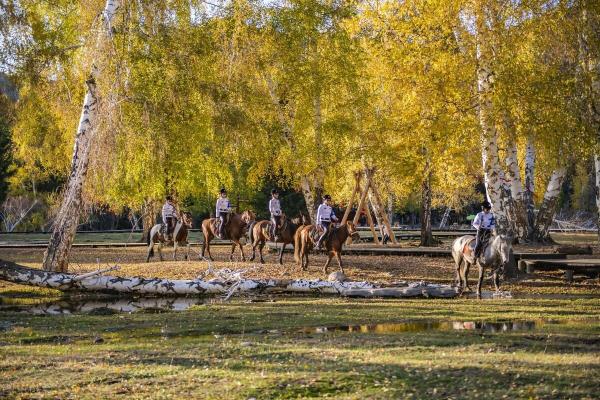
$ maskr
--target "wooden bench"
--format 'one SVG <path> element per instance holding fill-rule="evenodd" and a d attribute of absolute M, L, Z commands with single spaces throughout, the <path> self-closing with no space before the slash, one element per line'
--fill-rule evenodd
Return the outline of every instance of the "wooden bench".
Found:
<path fill-rule="evenodd" d="M 519 270 L 528 274 L 532 274 L 536 271 L 565 271 L 565 279 L 569 282 L 573 281 L 574 272 L 579 272 L 584 273 L 594 278 L 600 271 L 600 259 L 566 259 L 562 260 L 552 259 L 522 259 L 519 260 L 518 265 Z"/>

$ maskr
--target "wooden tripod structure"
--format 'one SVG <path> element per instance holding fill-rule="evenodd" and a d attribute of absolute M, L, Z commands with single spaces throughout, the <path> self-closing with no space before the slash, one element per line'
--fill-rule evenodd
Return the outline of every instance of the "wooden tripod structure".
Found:
<path fill-rule="evenodd" d="M 354 215 L 353 223 L 357 225 L 361 213 L 364 209 L 374 240 L 374 244 L 382 245 L 376 230 L 371 214 L 370 209 L 373 205 L 369 206 L 370 201 L 366 200 L 370 189 L 373 199 L 381 205 L 381 197 L 380 197 L 376 186 L 373 181 L 374 168 L 366 169 L 364 173 L 365 177 L 365 182 L 364 187 L 361 188 L 361 183 L 363 172 L 359 171 L 354 173 L 355 182 L 355 186 L 349 202 L 347 206 L 341 222 L 343 224 L 347 221 L 352 207 L 355 202 L 357 197 L 359 198 L 355 216 Z M 390 223 L 385 212 L 381 212 L 381 218 L 383 223 L 386 227 L 393 244 L 397 242 Z M 379 206 L 379 210 L 383 209 Z"/>

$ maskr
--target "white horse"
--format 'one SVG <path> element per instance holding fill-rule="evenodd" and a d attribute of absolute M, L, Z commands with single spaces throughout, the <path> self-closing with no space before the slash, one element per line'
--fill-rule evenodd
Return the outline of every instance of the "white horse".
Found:
<path fill-rule="evenodd" d="M 495 290 L 499 292 L 499 277 L 510 258 L 510 255 L 512 239 L 503 235 L 495 235 L 491 237 L 489 243 L 484 250 L 482 256 L 475 260 L 474 253 L 475 237 L 471 235 L 466 235 L 458 238 L 453 242 L 452 249 L 452 253 L 456 266 L 456 281 L 462 291 L 466 292 L 470 291 L 468 284 L 468 275 L 471 265 L 477 264 L 479 268 L 479 275 L 477 289 L 477 297 L 481 299 L 481 288 L 484 275 L 484 269 L 489 267 L 492 271 Z"/>
<path fill-rule="evenodd" d="M 173 232 L 173 241 L 172 241 L 174 248 L 173 255 L 173 259 L 176 260 L 178 246 L 185 245 L 187 249 L 185 256 L 185 260 L 189 260 L 190 246 L 187 240 L 188 234 L 188 229 L 192 227 L 192 219 L 189 213 L 185 212 L 177 222 Z M 154 244 L 158 242 L 158 252 L 160 261 L 163 261 L 162 251 L 162 245 L 165 243 L 169 244 L 171 242 L 167 240 L 165 233 L 162 230 L 162 224 L 157 224 L 152 227 L 147 240 L 148 248 L 147 263 L 154 254 Z"/>

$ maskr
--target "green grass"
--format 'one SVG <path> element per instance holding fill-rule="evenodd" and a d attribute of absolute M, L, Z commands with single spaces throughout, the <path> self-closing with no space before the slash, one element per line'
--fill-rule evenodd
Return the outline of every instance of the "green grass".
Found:
<path fill-rule="evenodd" d="M 149 313 L 61 316 L 35 316 L 11 313 L 0 313 L 0 397 L 91 398 L 193 398 L 272 399 L 331 397 L 336 398 L 590 398 L 597 397 L 597 377 L 600 370 L 600 321 L 598 317 L 600 299 L 559 300 L 531 299 L 494 301 L 456 300 L 354 300 L 331 298 L 278 298 L 273 302 L 250 303 L 238 298 L 230 303 L 212 302 L 178 313 Z M 321 334 L 299 332 L 305 326 L 336 325 L 417 320 L 454 320 L 549 319 L 564 323 L 542 325 L 539 330 L 494 334 L 471 331 L 392 332 L 383 334 L 336 332 Z M 103 343 L 94 343 L 99 336 Z"/>

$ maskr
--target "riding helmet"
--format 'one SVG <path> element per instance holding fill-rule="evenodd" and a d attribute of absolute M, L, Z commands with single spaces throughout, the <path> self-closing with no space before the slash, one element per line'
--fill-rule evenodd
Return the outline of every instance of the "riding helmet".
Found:
<path fill-rule="evenodd" d="M 278 190 L 274 188 L 274 189 L 271 190 L 271 194 L 273 195 L 275 194 L 279 194 L 279 191 Z"/>
<path fill-rule="evenodd" d="M 221 194 L 226 194 L 227 192 L 228 191 L 224 188 L 221 188 L 220 193 Z"/>
<path fill-rule="evenodd" d="M 167 195 L 166 198 L 167 201 L 172 201 L 173 199 L 174 198 L 170 195 Z"/>
<path fill-rule="evenodd" d="M 323 196 L 323 199 L 326 200 L 331 200 L 331 196 L 327 194 Z"/>
<path fill-rule="evenodd" d="M 483 209 L 491 209 L 492 207 L 490 202 L 486 200 L 487 201 L 482 202 L 481 205 Z"/>

